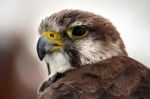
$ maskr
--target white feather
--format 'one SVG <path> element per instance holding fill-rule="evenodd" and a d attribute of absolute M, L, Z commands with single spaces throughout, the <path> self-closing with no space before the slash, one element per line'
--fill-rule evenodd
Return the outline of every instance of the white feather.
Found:
<path fill-rule="evenodd" d="M 45 61 L 50 64 L 50 72 L 51 72 L 50 76 L 52 76 L 58 73 L 62 73 L 68 70 L 74 68 L 72 67 L 71 66 L 70 61 L 68 60 L 70 60 L 67 54 L 64 53 L 60 51 L 61 52 L 55 52 L 52 54 L 47 54 L 45 57 Z"/>
<path fill-rule="evenodd" d="M 122 52 L 121 51 L 117 42 L 116 44 L 113 43 L 108 43 L 107 46 L 103 46 L 105 45 L 103 43 L 105 42 L 95 41 L 90 38 L 89 38 L 85 40 L 84 39 L 77 42 L 76 45 L 77 43 L 77 48 L 81 50 L 79 50 L 80 54 L 80 58 L 82 65 L 96 63 L 102 60 L 110 58 L 113 56 L 115 56 L 120 55 L 118 54 Z"/>

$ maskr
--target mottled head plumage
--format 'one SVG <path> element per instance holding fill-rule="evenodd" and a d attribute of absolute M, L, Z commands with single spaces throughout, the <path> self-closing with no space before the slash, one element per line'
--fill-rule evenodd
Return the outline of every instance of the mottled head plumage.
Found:
<path fill-rule="evenodd" d="M 150 99 L 150 71 L 145 66 L 138 62 L 128 57 L 122 40 L 119 33 L 116 29 L 111 22 L 103 17 L 89 12 L 77 10 L 65 10 L 55 13 L 48 17 L 43 20 L 40 25 L 39 31 L 41 35 L 37 45 L 37 51 L 40 59 L 46 61 L 46 63 L 50 65 L 50 75 L 46 79 L 41 85 L 38 91 L 40 98 L 47 99 L 51 97 L 56 99 L 60 98 L 75 99 L 91 99 L 91 98 L 95 99 L 99 98 L 116 99 Z M 65 71 L 72 70 L 69 72 Z M 58 87 L 53 88 L 57 85 Z M 47 88 L 49 90 L 44 90 Z M 84 66 L 84 68 L 80 67 Z M 75 68 L 79 67 L 78 69 Z M 48 85 L 53 84 L 50 86 Z"/>
<path fill-rule="evenodd" d="M 62 10 L 62 11 L 55 13 L 50 16 L 45 18 L 41 23 L 39 29 L 40 34 L 41 34 L 46 31 L 54 31 L 58 33 L 63 37 L 63 41 L 65 45 L 60 51 L 59 53 L 63 53 L 60 55 L 64 55 L 63 58 L 66 58 L 65 61 L 66 62 L 68 61 L 69 63 L 63 63 L 63 65 L 67 64 L 71 67 L 81 66 L 87 64 L 91 64 L 96 63 L 102 60 L 110 58 L 113 56 L 119 56 L 117 55 L 127 56 L 124 45 L 119 33 L 109 20 L 108 20 L 103 17 L 99 15 L 94 14 L 89 12 L 77 10 Z M 76 26 L 85 26 L 88 31 L 88 35 L 84 38 L 77 40 L 73 40 L 69 38 L 66 32 L 67 29 L 71 27 L 75 27 Z M 45 57 L 46 59 L 47 57 L 46 62 L 48 62 L 51 64 L 52 61 L 47 58 L 53 56 L 53 57 L 55 56 L 49 54 Z M 56 51 L 55 54 L 57 53 Z"/>

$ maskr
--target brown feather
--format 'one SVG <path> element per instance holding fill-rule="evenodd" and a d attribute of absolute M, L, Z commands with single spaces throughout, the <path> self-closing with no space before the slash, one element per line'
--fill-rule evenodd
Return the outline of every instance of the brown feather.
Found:
<path fill-rule="evenodd" d="M 87 65 L 70 71 L 66 72 L 64 76 L 60 78 L 55 82 L 48 87 L 42 92 L 41 91 L 38 95 L 38 99 L 150 99 L 150 70 L 140 63 L 128 57 L 122 56 L 118 56 L 102 61 L 96 64 L 91 65 Z"/>

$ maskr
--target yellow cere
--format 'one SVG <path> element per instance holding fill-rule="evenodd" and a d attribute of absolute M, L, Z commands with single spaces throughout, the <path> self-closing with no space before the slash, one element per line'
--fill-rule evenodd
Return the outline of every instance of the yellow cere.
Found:
<path fill-rule="evenodd" d="M 61 40 L 60 34 L 56 32 L 48 31 L 47 31 L 43 33 L 43 36 L 47 38 L 49 41 L 53 41 L 54 42 L 60 46 L 63 46 L 64 44 Z"/>

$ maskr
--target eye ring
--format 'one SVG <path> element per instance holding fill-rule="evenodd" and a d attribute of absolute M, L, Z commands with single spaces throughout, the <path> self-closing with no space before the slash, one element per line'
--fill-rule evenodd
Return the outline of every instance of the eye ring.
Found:
<path fill-rule="evenodd" d="M 85 26 L 74 26 L 76 27 L 69 28 L 67 31 L 67 33 L 70 38 L 75 40 L 84 38 L 88 33 L 88 32 Z"/>

